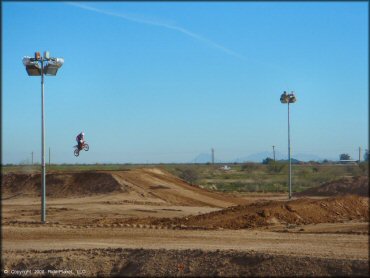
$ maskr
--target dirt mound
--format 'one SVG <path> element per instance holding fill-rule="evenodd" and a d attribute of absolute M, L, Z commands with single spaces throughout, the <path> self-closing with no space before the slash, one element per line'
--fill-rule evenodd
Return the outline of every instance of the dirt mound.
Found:
<path fill-rule="evenodd" d="M 186 206 L 198 206 L 219 207 L 223 208 L 245 203 L 244 199 L 225 194 L 213 192 L 191 185 L 167 172 L 157 168 L 145 168 L 120 171 L 95 171 L 73 172 L 62 172 L 48 173 L 46 177 L 47 184 L 46 189 L 47 196 L 62 198 L 74 196 L 79 197 L 117 192 L 126 195 L 120 195 L 123 199 L 127 199 L 144 203 L 150 202 L 160 204 L 166 204 Z M 40 196 L 41 180 L 40 174 L 20 173 L 9 173 L 2 176 L 2 186 L 3 200 L 8 199 L 21 194 L 26 194 Z"/>
<path fill-rule="evenodd" d="M 308 198 L 282 202 L 280 201 L 267 201 L 255 203 L 247 205 L 241 205 L 205 214 L 180 218 L 138 219 L 139 222 L 155 225 L 174 225 L 182 227 L 194 227 L 212 229 L 222 228 L 231 229 L 239 229 L 260 227 L 277 224 L 294 224 L 296 225 L 322 223 L 333 223 L 351 220 L 365 221 L 369 221 L 369 199 L 362 197 L 351 195 L 353 196 L 347 196 L 317 200 L 308 199 Z"/>
<path fill-rule="evenodd" d="M 283 277 L 302 276 L 311 276 L 315 277 L 322 276 L 369 276 L 369 264 L 367 260 L 347 259 L 335 259 L 308 257 L 299 257 L 280 255 L 273 255 L 261 253 L 229 250 L 205 251 L 198 249 L 194 250 L 136 249 L 108 248 L 110 249 L 89 249 L 30 251 L 7 251 L 3 252 L 4 269 L 13 271 L 15 275 L 22 276 L 22 271 L 37 269 L 44 270 L 44 275 L 55 275 L 59 277 L 74 277 L 78 276 L 87 277 L 172 277 L 182 276 L 199 277 L 253 277 L 260 276 L 264 277 L 277 276 Z M 65 273 L 59 271 L 66 271 Z"/>
<path fill-rule="evenodd" d="M 369 181 L 367 176 L 359 176 L 355 177 L 347 177 L 325 183 L 318 187 L 312 188 L 296 194 L 298 196 L 329 196 L 340 195 L 353 194 L 361 196 L 369 196 Z"/>
<path fill-rule="evenodd" d="M 52 197 L 90 196 L 91 195 L 116 192 L 125 192 L 126 189 L 115 180 L 111 175 L 106 173 L 86 172 L 79 173 L 51 173 L 46 175 L 47 186 L 46 187 L 46 195 Z M 3 197 L 21 194 L 35 195 L 40 196 L 41 188 L 41 174 L 26 174 L 10 173 L 2 176 L 2 191 Z"/>
<path fill-rule="evenodd" d="M 150 198 L 159 199 L 163 202 L 174 205 L 193 206 L 228 207 L 238 204 L 245 204 L 245 199 L 234 197 L 231 195 L 214 192 L 191 185 L 179 178 L 161 169 L 155 168 L 143 168 L 141 169 L 134 169 L 127 171 L 119 171 L 111 172 L 115 179 L 135 193 L 141 198 Z"/>

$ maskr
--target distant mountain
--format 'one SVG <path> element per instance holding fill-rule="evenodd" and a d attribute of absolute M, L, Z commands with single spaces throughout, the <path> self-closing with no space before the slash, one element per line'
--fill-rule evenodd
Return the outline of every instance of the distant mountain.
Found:
<path fill-rule="evenodd" d="M 310 161 L 320 161 L 324 160 L 323 158 L 316 155 L 300 153 L 295 155 L 294 154 L 294 158 L 298 159 L 298 160 L 307 162 Z"/>
<path fill-rule="evenodd" d="M 236 159 L 234 160 L 239 163 L 246 162 L 261 162 L 268 157 L 273 158 L 273 154 L 272 152 L 264 151 L 266 152 L 261 152 L 252 154 L 244 157 L 240 157 Z M 282 155 L 280 152 L 275 152 L 276 160 L 287 159 L 287 156 Z"/>

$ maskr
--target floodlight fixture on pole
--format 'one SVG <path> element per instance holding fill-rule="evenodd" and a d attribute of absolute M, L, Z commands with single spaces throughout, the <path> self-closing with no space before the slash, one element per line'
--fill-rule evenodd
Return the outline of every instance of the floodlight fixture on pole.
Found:
<path fill-rule="evenodd" d="M 289 176 L 288 180 L 289 188 L 289 199 L 291 199 L 292 195 L 292 184 L 291 165 L 291 157 L 290 138 L 290 108 L 289 104 L 292 103 L 296 102 L 296 96 L 295 96 L 293 91 L 289 94 L 285 91 L 284 91 L 280 98 L 281 103 L 286 104 L 288 104 L 288 150 L 289 170 Z"/>
<path fill-rule="evenodd" d="M 41 120 L 42 130 L 41 139 L 42 143 L 41 154 L 41 160 L 42 158 L 41 167 L 42 172 L 41 179 L 41 222 L 44 223 L 46 222 L 46 179 L 45 156 L 45 129 L 44 106 L 44 76 L 47 75 L 55 76 L 59 68 L 63 65 L 64 61 L 62 58 L 56 58 L 50 57 L 50 54 L 47 50 L 42 57 L 39 52 L 35 52 L 34 57 L 25 56 L 22 60 L 27 72 L 28 76 L 41 76 L 41 99 L 42 113 Z"/>

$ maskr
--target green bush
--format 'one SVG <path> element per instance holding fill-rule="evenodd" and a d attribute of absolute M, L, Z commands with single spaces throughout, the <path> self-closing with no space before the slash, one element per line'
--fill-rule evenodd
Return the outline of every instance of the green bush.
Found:
<path fill-rule="evenodd" d="M 272 162 L 274 162 L 274 160 L 272 158 L 268 157 L 262 161 L 263 162 L 261 163 L 266 165 Z"/>
<path fill-rule="evenodd" d="M 349 165 L 345 167 L 346 172 L 350 175 L 355 176 L 360 175 L 361 173 L 361 169 L 357 166 L 359 165 Z"/>
<path fill-rule="evenodd" d="M 267 166 L 267 168 L 268 172 L 273 173 L 281 173 L 285 168 L 286 170 L 287 164 L 282 162 L 278 162 L 270 161 Z"/>
<path fill-rule="evenodd" d="M 319 172 L 319 168 L 315 166 L 312 168 L 312 172 L 315 173 Z"/>
<path fill-rule="evenodd" d="M 368 175 L 369 171 L 369 166 L 368 162 L 363 162 L 359 164 L 359 168 L 360 168 L 362 174 L 364 175 Z"/>
<path fill-rule="evenodd" d="M 259 168 L 258 167 L 256 164 L 257 163 L 246 163 L 242 165 L 241 168 L 242 171 L 251 172 Z"/>
<path fill-rule="evenodd" d="M 187 168 L 185 169 L 178 169 L 182 172 L 179 175 L 180 178 L 190 183 L 190 184 L 194 184 L 197 180 L 199 176 L 197 171 L 195 169 L 191 168 Z"/>

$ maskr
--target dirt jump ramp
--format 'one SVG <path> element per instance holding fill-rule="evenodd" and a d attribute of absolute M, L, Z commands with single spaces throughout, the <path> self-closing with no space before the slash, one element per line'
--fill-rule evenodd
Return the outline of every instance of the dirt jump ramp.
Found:
<path fill-rule="evenodd" d="M 191 185 L 167 172 L 156 168 L 144 168 L 122 171 L 95 171 L 67 172 L 47 173 L 46 178 L 47 185 L 46 190 L 46 196 L 57 198 L 92 196 L 102 194 L 123 194 L 134 196 L 138 201 L 143 200 L 155 200 L 172 205 L 221 207 L 222 208 L 245 203 L 243 199 L 234 197 L 230 195 L 213 192 Z M 2 196 L 4 200 L 13 196 L 25 195 L 37 197 L 41 195 L 41 174 L 9 173 L 2 176 Z"/>

